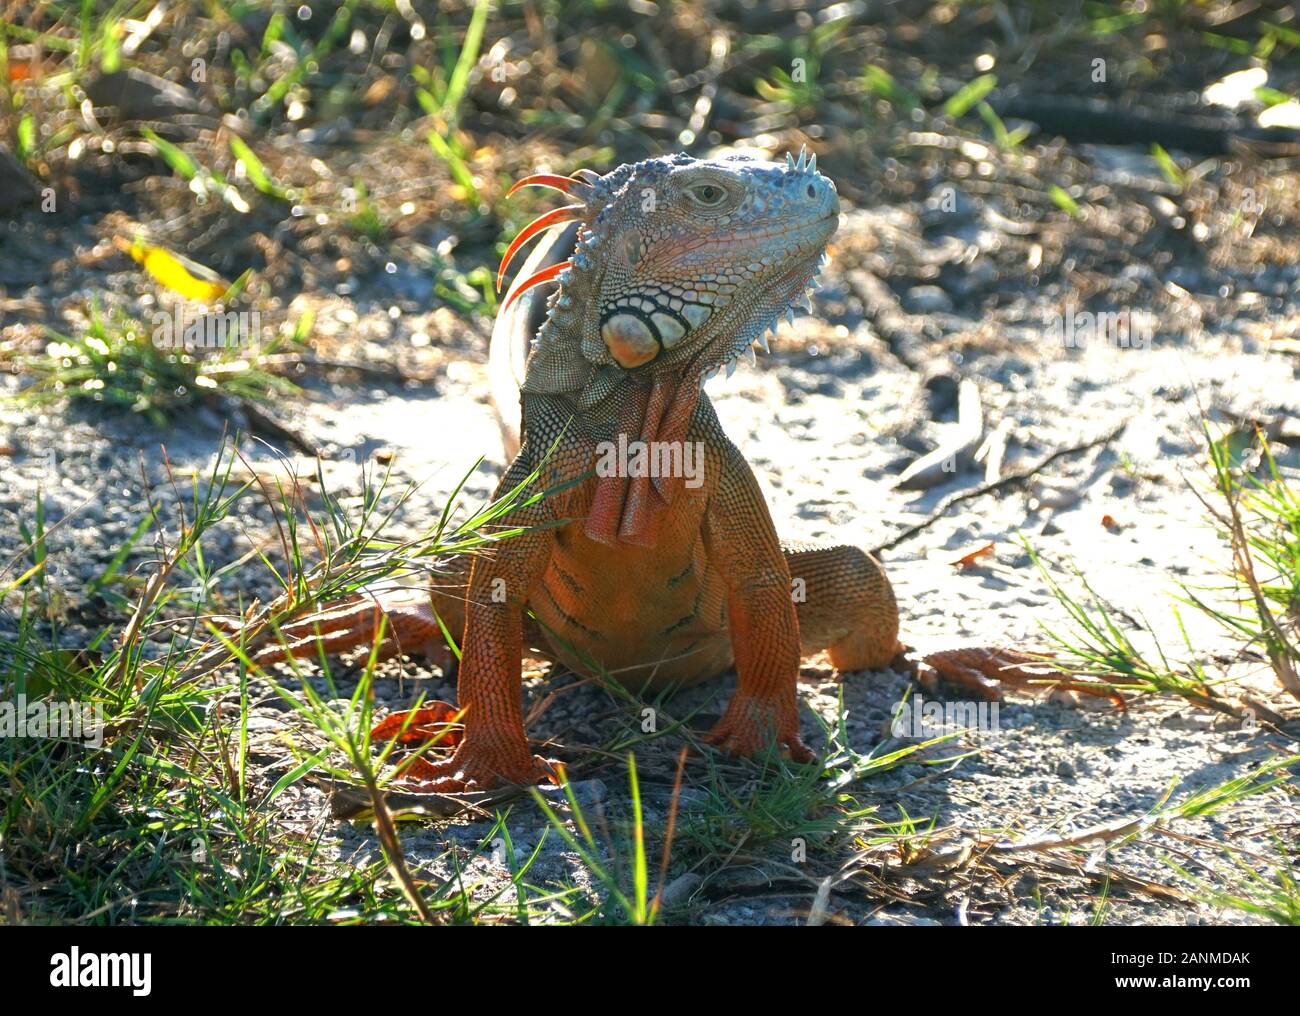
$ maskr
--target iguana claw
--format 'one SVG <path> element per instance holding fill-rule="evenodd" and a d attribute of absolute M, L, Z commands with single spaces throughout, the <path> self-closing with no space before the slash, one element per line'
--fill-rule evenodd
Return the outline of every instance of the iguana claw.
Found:
<path fill-rule="evenodd" d="M 811 762 L 816 756 L 803 742 L 799 732 L 797 713 L 791 708 L 789 716 L 780 715 L 787 710 L 773 707 L 767 703 L 736 694 L 722 718 L 705 737 L 705 741 L 729 754 L 747 757 L 760 757 L 772 750 L 774 745 L 794 762 Z"/>
<path fill-rule="evenodd" d="M 414 758 L 400 767 L 400 782 L 404 790 L 423 793 L 468 793 L 492 789 L 504 783 L 529 786 L 547 782 L 556 783 L 556 762 L 527 752 L 496 754 L 490 749 L 462 744 L 448 760 L 431 762 L 421 757 Z"/>

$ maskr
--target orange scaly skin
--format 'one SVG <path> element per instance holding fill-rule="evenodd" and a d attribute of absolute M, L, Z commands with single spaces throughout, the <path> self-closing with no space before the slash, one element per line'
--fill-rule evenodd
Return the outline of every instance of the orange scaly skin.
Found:
<path fill-rule="evenodd" d="M 458 686 L 465 733 L 450 760 L 421 768 L 425 789 L 446 792 L 544 780 L 552 765 L 531 752 L 522 723 L 520 665 L 526 644 L 582 673 L 592 662 L 637 690 L 692 683 L 736 667 L 739 687 L 710 739 L 728 752 L 755 754 L 776 745 L 797 761 L 813 757 L 801 740 L 795 690 L 801 656 L 825 650 L 839 671 L 885 668 L 902 654 L 894 594 L 877 561 L 855 546 L 795 548 L 779 541 L 759 485 L 743 457 L 724 434 L 702 385 L 705 378 L 746 353 L 806 294 L 839 218 L 835 187 L 802 155 L 783 166 L 742 159 L 699 161 L 680 155 L 573 178 L 544 175 L 523 182 L 565 191 L 580 203 L 541 218 L 532 233 L 580 221 L 571 259 L 546 266 L 536 253 L 511 292 L 492 342 L 522 322 L 531 336 L 537 282 L 559 281 L 531 347 L 521 388 L 522 445 L 496 491 L 501 496 L 540 470 L 535 487 L 552 493 L 511 513 L 501 524 L 529 530 L 467 560 L 450 562 L 451 577 L 424 602 L 408 593 L 378 593 L 289 628 L 290 654 L 314 656 L 317 633 L 330 651 L 369 643 L 388 605 L 388 630 L 401 650 L 435 652 L 440 641 L 434 611 L 464 639 Z M 996 694 L 1001 668 L 1034 662 L 1022 653 L 960 649 L 927 657 L 928 667 L 984 694 Z M 678 453 L 667 476 L 606 475 L 609 451 L 640 440 Z"/>

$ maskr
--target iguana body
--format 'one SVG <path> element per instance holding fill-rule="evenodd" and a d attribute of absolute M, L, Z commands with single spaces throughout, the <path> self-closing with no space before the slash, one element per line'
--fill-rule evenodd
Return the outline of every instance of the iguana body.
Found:
<path fill-rule="evenodd" d="M 793 305 L 804 301 L 839 217 L 835 187 L 801 156 L 782 165 L 740 159 L 701 161 L 678 155 L 622 167 L 605 176 L 528 178 L 576 197 L 578 203 L 538 221 L 545 227 L 573 222 L 564 238 L 577 246 L 569 261 L 546 265 L 546 254 L 534 254 L 527 280 L 515 283 L 494 333 L 492 361 L 496 389 L 508 389 L 530 338 L 520 402 L 521 446 L 497 489 L 500 497 L 538 472 L 533 488 L 553 492 L 513 511 L 502 524 L 528 530 L 452 567 L 430 599 L 406 593 L 364 598 L 291 628 L 289 650 L 296 656 L 366 644 L 384 611 L 390 633 L 405 651 L 433 651 L 442 641 L 430 606 L 454 633 L 464 632 L 458 687 L 466 734 L 451 758 L 428 769 L 429 788 L 446 791 L 544 779 L 550 767 L 528 747 L 522 720 L 520 664 L 527 644 L 583 673 L 597 666 L 634 689 L 693 683 L 736 667 L 739 686 L 710 739 L 729 751 L 750 754 L 778 745 L 796 760 L 812 757 L 800 738 L 795 691 L 801 656 L 825 650 L 839 671 L 886 667 L 901 652 L 895 596 L 877 561 L 855 546 L 794 548 L 780 543 L 758 483 L 739 450 L 726 438 L 702 385 L 705 378 L 749 351 Z M 698 452 L 700 469 L 688 476 L 602 475 L 609 452 L 636 444 Z M 927 658 L 943 674 L 988 692 L 1024 655 L 970 651 Z M 538 280 L 560 283 L 543 309 L 532 286 Z"/>

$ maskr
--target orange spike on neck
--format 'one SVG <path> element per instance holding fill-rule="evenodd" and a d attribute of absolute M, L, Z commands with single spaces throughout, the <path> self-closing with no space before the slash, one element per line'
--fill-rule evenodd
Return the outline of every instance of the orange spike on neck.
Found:
<path fill-rule="evenodd" d="M 496 288 L 500 291 L 505 274 L 511 261 L 520 248 L 539 233 L 555 226 L 578 220 L 585 209 L 584 205 L 575 204 L 563 207 L 544 214 L 525 226 L 510 244 L 501 262 L 497 275 Z"/>
<path fill-rule="evenodd" d="M 514 301 L 526 291 L 537 286 L 553 281 L 562 272 L 572 266 L 572 260 L 565 260 L 539 271 L 522 282 L 516 284 L 506 298 L 501 307 L 500 313 L 504 313 Z"/>
<path fill-rule="evenodd" d="M 572 188 L 580 186 L 586 186 L 585 182 L 573 178 L 554 174 L 534 174 L 518 180 L 508 191 L 505 197 L 509 197 L 521 188 L 529 186 L 539 186 L 558 190 L 567 193 L 572 193 Z"/>

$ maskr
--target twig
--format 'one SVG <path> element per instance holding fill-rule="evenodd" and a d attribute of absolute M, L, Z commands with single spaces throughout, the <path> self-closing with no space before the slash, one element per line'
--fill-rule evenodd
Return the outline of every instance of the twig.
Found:
<path fill-rule="evenodd" d="M 336 371 L 350 371 L 372 379 L 402 384 L 414 382 L 428 383 L 436 380 L 436 376 L 428 374 L 412 374 L 396 367 L 362 363 L 344 360 L 336 360 L 296 354 L 270 354 L 260 358 L 258 364 L 269 369 L 286 370 L 290 368 L 300 368 L 317 372 Z"/>
<path fill-rule="evenodd" d="M 714 33 L 711 42 L 709 63 L 702 73 L 703 80 L 701 88 L 689 118 L 686 132 L 679 135 L 679 140 L 685 147 L 704 137 L 718 89 L 718 81 L 726 66 L 730 48 L 730 38 L 727 32 L 719 30 Z"/>
<path fill-rule="evenodd" d="M 247 420 L 248 430 L 274 440 L 281 440 L 303 454 L 314 457 L 320 454 L 319 449 L 313 445 L 309 439 L 299 434 L 264 411 L 250 400 L 242 397 L 227 396 L 218 401 L 218 405 L 227 417 L 235 413 L 240 414 Z"/>
<path fill-rule="evenodd" d="M 1119 436 L 1127 426 L 1128 420 L 1109 431 L 1088 441 L 1056 450 L 1025 469 L 1011 473 L 994 482 L 984 484 L 971 490 L 956 493 L 944 499 L 934 511 L 923 521 L 907 528 L 891 539 L 875 548 L 873 554 L 878 555 L 897 546 L 928 528 L 947 514 L 949 510 L 958 504 L 1002 490 L 1023 484 L 1060 458 L 1077 454 L 1108 444 Z"/>
<path fill-rule="evenodd" d="M 911 317 L 902 307 L 892 290 L 871 271 L 863 269 L 846 272 L 846 281 L 862 304 L 864 317 L 897 360 L 913 371 L 920 372 L 924 366 L 916 349 L 918 332 Z"/>
<path fill-rule="evenodd" d="M 923 490 L 935 486 L 951 476 L 960 466 L 967 463 L 984 438 L 984 418 L 978 387 L 968 377 L 960 382 L 958 396 L 958 424 L 951 436 L 931 451 L 909 464 L 894 482 L 896 489 Z"/>
<path fill-rule="evenodd" d="M 1168 899 L 1175 902 L 1190 904 L 1197 902 L 1194 897 L 1179 889 L 1139 877 L 1108 866 L 1104 871 L 1090 872 L 1061 861 L 1039 857 L 1027 862 L 1031 866 L 1063 876 L 1082 878 L 1096 885 L 1120 887 L 1141 892 L 1153 897 Z M 1021 869 L 1016 863 L 1004 858 L 990 858 L 989 862 L 995 869 L 1004 870 L 1006 874 L 1018 873 Z"/>
<path fill-rule="evenodd" d="M 1011 429 L 1009 420 L 1004 418 L 988 436 L 981 447 L 975 454 L 975 461 L 985 463 L 985 483 L 997 482 L 1002 476 L 1002 469 Z"/>

